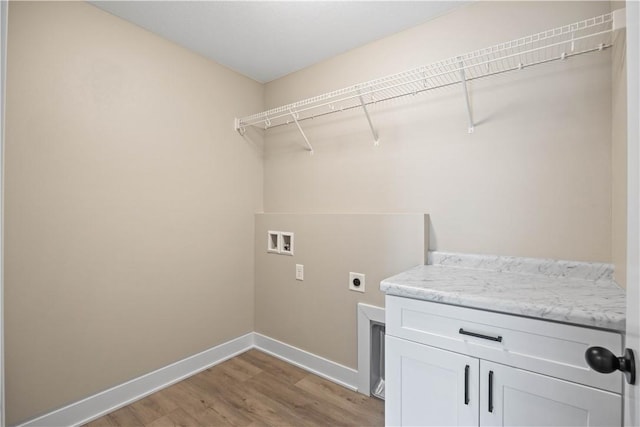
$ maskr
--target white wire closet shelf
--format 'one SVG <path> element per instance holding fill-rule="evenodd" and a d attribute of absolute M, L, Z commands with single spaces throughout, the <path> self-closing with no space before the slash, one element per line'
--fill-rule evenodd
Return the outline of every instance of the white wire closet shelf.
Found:
<path fill-rule="evenodd" d="M 602 51 L 612 46 L 612 31 L 624 27 L 624 9 L 581 21 L 443 60 L 389 76 L 358 84 L 248 116 L 235 119 L 235 128 L 242 136 L 250 125 L 267 129 L 285 125 L 295 124 L 305 140 L 308 150 L 314 152 L 300 124 L 303 121 L 360 107 L 366 115 L 376 145 L 378 137 L 367 107 L 373 104 L 450 86 L 460 84 L 466 102 L 469 124 L 469 133 L 473 132 L 474 125 L 468 95 L 466 82 L 554 61 L 565 60 L 574 56 L 596 51 Z"/>

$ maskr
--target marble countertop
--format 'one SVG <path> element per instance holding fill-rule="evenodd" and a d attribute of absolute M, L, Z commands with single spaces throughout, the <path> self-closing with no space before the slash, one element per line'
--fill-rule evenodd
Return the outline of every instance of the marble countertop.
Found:
<path fill-rule="evenodd" d="M 421 265 L 382 281 L 380 287 L 386 294 L 501 312 L 510 314 L 618 331 L 625 331 L 626 293 L 613 279 L 607 264 L 573 263 L 565 261 L 540 260 L 509 257 L 483 257 L 454 254 L 432 253 L 430 259 L 431 265 Z"/>

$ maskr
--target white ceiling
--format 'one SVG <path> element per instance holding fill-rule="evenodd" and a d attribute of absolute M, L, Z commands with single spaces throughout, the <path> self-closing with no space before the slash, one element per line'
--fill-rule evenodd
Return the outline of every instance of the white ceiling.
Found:
<path fill-rule="evenodd" d="M 459 1 L 90 1 L 93 5 L 162 36 L 262 83 L 273 80 L 359 46 L 422 23 L 464 3 Z"/>

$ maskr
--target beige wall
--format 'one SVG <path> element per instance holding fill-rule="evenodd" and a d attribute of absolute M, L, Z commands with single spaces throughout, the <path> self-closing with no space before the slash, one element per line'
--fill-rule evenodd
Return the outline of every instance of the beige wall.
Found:
<path fill-rule="evenodd" d="M 316 152 L 309 157 L 295 128 L 280 128 L 267 132 L 265 159 L 261 158 L 262 133 L 252 131 L 244 141 L 232 129 L 233 118 L 317 94 L 609 11 L 608 2 L 476 2 L 418 27 L 349 52 L 263 86 L 84 3 L 28 2 L 10 4 L 6 153 L 6 376 L 8 423 L 13 424 L 117 384 L 253 330 L 351 367 L 356 365 L 356 302 L 384 305 L 377 283 L 382 279 L 423 261 L 424 216 L 410 212 L 430 212 L 432 221 L 430 247 L 438 250 L 620 262 L 621 185 L 616 168 L 624 155 L 618 148 L 619 72 L 608 51 L 469 84 L 477 127 L 474 135 L 467 135 L 466 113 L 459 87 L 376 107 L 371 114 L 381 138 L 381 146 L 374 149 L 364 115 L 354 112 L 303 123 Z M 296 232 L 295 257 L 272 255 L 264 251 L 267 228 Z M 346 290 L 348 271 L 367 273 L 367 292 L 363 295 Z M 294 264 L 305 264 L 305 282 L 295 282 Z M 264 178 L 264 211 L 292 214 L 261 214 Z"/>
<path fill-rule="evenodd" d="M 466 113 L 460 87 L 445 89 L 399 102 L 376 106 L 371 116 L 380 133 L 380 147 L 375 148 L 363 113 L 342 113 L 302 123 L 316 153 L 312 156 L 302 149 L 301 137 L 294 126 L 269 130 L 265 139 L 265 212 L 430 212 L 432 224 L 431 248 L 439 250 L 611 262 L 611 52 L 607 51 L 470 83 L 471 102 L 477 125 L 474 135 L 467 134 Z M 476 2 L 420 26 L 351 51 L 265 85 L 267 107 L 272 107 L 505 41 L 610 11 L 609 2 Z"/>
<path fill-rule="evenodd" d="M 5 321 L 7 421 L 10 425 L 105 389 L 253 330 L 253 268 L 254 212 L 262 210 L 262 161 L 259 148 L 239 138 L 232 128 L 235 113 L 262 110 L 263 86 L 82 2 L 10 3 L 7 99 L 6 160 Z"/>
<path fill-rule="evenodd" d="M 612 51 L 612 179 L 612 262 L 615 268 L 615 279 L 621 285 L 626 286 L 627 247 L 627 110 L 626 106 L 627 102 L 626 67 L 625 52 L 626 46 L 625 42 L 626 31 L 617 32 Z M 616 2 L 612 4 L 612 9 L 624 8 L 624 2 Z"/>
<path fill-rule="evenodd" d="M 377 306 L 384 306 L 384 295 L 379 288 L 380 280 L 424 262 L 425 215 L 419 214 L 256 214 L 255 267 L 255 331 L 349 367 L 357 369 L 356 309 L 358 301 Z M 266 253 L 267 230 L 295 232 L 294 256 Z M 348 290 L 349 271 L 366 274 L 365 294 Z M 295 264 L 304 264 L 304 281 L 296 281 L 295 276 Z"/>

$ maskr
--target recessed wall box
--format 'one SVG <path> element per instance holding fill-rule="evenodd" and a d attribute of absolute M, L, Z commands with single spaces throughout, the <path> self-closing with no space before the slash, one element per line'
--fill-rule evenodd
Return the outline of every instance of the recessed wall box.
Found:
<path fill-rule="evenodd" d="M 267 236 L 267 252 L 271 253 L 275 253 L 284 255 L 288 255 L 292 256 L 294 253 L 294 232 L 268 231 Z"/>
<path fill-rule="evenodd" d="M 288 232 L 281 232 L 281 242 L 280 253 L 286 255 L 294 255 L 294 233 Z"/>
<path fill-rule="evenodd" d="M 281 233 L 276 231 L 268 231 L 267 246 L 267 252 L 274 253 L 280 253 L 281 247 Z"/>

